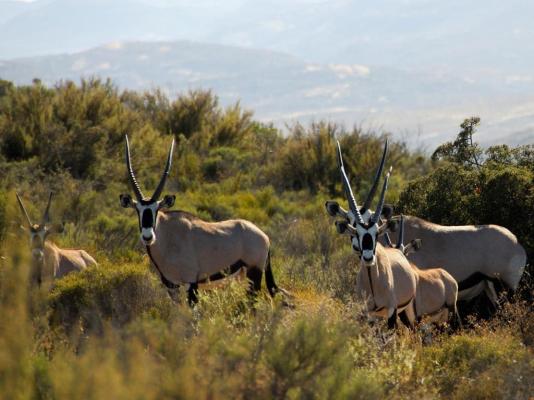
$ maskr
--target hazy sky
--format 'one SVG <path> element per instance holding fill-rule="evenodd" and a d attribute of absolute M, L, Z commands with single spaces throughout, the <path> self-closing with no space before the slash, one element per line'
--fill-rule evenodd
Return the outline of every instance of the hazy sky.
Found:
<path fill-rule="evenodd" d="M 454 131 L 463 117 L 479 114 L 490 137 L 519 137 L 515 134 L 521 131 L 521 141 L 534 139 L 534 63 L 534 2 L 523 0 L 375 0 L 371 1 L 351 0 L 40 0 L 25 5 L 22 0 L 10 1 L 0 0 L 0 60 L 51 54 L 74 53 L 111 43 L 125 42 L 190 40 L 199 43 L 227 45 L 280 52 L 295 58 L 295 63 L 303 63 L 305 71 L 328 71 L 335 74 L 337 81 L 329 86 L 312 78 L 319 75 L 309 74 L 309 81 L 302 80 L 307 90 L 294 92 L 295 111 L 290 114 L 309 118 L 326 116 L 351 122 L 371 120 L 388 128 L 412 132 L 420 130 L 433 137 Z M 131 73 L 137 82 L 149 82 L 142 66 L 131 65 L 130 71 L 118 57 L 114 64 L 109 60 L 98 60 L 103 74 L 112 74 L 126 82 Z M 17 78 L 26 81 L 41 70 L 25 69 L 23 61 L 15 70 Z M 247 65 L 236 60 L 236 71 L 249 79 L 262 82 L 262 76 L 248 76 Z M 259 115 L 285 114 L 286 109 L 266 111 L 259 102 L 251 105 Z M 310 96 L 317 96 L 317 104 L 324 100 L 324 109 L 304 107 Z M 68 73 L 87 72 L 78 66 L 88 64 L 77 59 Z M 355 101 L 363 86 L 375 88 L 363 99 Z M 284 84 L 286 69 L 281 69 L 275 86 Z M 195 75 L 198 65 L 181 65 Z M 162 78 L 173 87 L 172 72 Z M 168 62 L 180 62 L 181 54 L 175 54 Z M 215 53 L 208 63 L 217 65 L 218 57 Z M 242 92 L 231 95 L 246 98 L 250 93 Z M 357 74 L 367 81 L 358 83 Z M 273 55 L 271 63 L 282 58 Z M 233 50 L 224 50 L 227 57 Z M 349 86 L 347 79 L 356 79 Z"/>

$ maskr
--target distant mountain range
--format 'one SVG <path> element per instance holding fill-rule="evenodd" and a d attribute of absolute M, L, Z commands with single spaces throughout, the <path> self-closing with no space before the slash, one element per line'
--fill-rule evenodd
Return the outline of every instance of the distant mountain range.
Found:
<path fill-rule="evenodd" d="M 79 51 L 115 41 L 189 40 L 286 52 L 309 62 L 330 63 L 358 63 L 420 69 L 437 68 L 493 73 L 498 72 L 531 73 L 534 62 L 534 3 L 522 0 L 474 0 L 467 2 L 460 0 L 439 1 L 417 0 L 258 0 L 115 0 L 41 0 L 29 3 L 25 2 L 0 0 L 0 58 L 9 58 Z"/>
<path fill-rule="evenodd" d="M 534 28 L 534 4 L 520 0 L 431 1 L 425 0 L 377 0 L 373 2 L 345 0 L 227 0 L 223 3 L 214 0 L 41 0 L 30 2 L 0 0 L 0 78 L 26 83 L 36 76 L 50 85 L 61 79 L 79 80 L 81 76 L 111 77 L 121 88 L 148 89 L 159 86 L 172 95 L 193 88 L 213 89 L 224 105 L 240 100 L 245 107 L 255 110 L 257 118 L 283 125 L 288 122 L 327 119 L 388 130 L 405 137 L 411 144 L 432 147 L 444 140 L 453 138 L 463 117 L 480 114 L 483 123 L 479 139 L 486 144 L 505 141 L 514 144 L 534 142 Z"/>

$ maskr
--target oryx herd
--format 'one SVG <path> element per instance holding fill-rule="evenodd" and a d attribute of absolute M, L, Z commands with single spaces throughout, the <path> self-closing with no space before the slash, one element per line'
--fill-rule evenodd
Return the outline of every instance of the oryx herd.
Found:
<path fill-rule="evenodd" d="M 362 208 L 357 205 L 344 165 L 340 146 L 337 142 L 337 154 L 342 186 L 348 203 L 348 210 L 343 209 L 336 201 L 326 201 L 326 209 L 329 215 L 340 218 L 335 222 L 338 233 L 348 235 L 354 252 L 359 258 L 360 266 L 355 290 L 369 314 L 384 317 L 391 328 L 397 326 L 397 317 L 411 329 L 424 316 L 435 322 L 459 323 L 457 300 L 470 300 L 485 292 L 494 304 L 497 300 L 497 290 L 505 288 L 509 291 L 516 290 L 526 264 L 526 253 L 513 234 L 505 228 L 493 225 L 477 226 L 440 226 L 413 216 L 393 216 L 392 209 L 384 204 L 391 169 L 386 173 L 376 209 L 372 212 L 371 204 L 379 187 L 387 155 L 387 140 L 371 188 Z M 134 195 L 120 194 L 120 205 L 125 208 L 132 208 L 137 212 L 141 242 L 151 262 L 173 299 L 177 299 L 179 286 L 186 287 L 189 304 L 196 304 L 199 284 L 222 280 L 246 272 L 251 295 L 259 292 L 264 274 L 269 294 L 274 297 L 277 293 L 287 294 L 276 285 L 271 266 L 269 237 L 252 222 L 240 219 L 217 222 L 207 222 L 187 212 L 167 209 L 174 207 L 175 195 L 162 195 L 171 167 L 175 140 L 171 144 L 162 177 L 152 196 L 146 197 L 139 186 L 131 162 L 129 141 L 126 136 L 125 157 L 128 176 Z M 51 193 L 40 224 L 33 224 L 18 194 L 17 201 L 26 220 L 29 231 L 32 256 L 32 280 L 40 285 L 43 279 L 55 279 L 97 264 L 85 250 L 61 249 L 46 239 L 49 234 L 62 231 L 62 226 L 50 225 Z"/>
<path fill-rule="evenodd" d="M 329 215 L 342 218 L 336 222 L 338 233 L 350 235 L 353 250 L 360 256 L 360 270 L 358 275 L 357 294 L 365 300 L 369 311 L 387 318 L 390 328 L 396 325 L 397 313 L 404 324 L 410 327 L 423 316 L 430 316 L 437 321 L 452 319 L 452 323 L 458 320 L 456 299 L 471 300 L 486 290 L 490 300 L 495 304 L 497 300 L 495 285 L 506 289 L 510 292 L 516 290 L 525 268 L 527 259 L 525 250 L 518 242 L 516 237 L 508 229 L 494 225 L 472 226 L 440 226 L 413 216 L 392 216 L 391 210 L 384 210 L 384 198 L 391 170 L 386 174 L 377 210 L 372 214 L 369 208 L 379 183 L 387 152 L 387 140 L 373 185 L 363 206 L 359 208 L 354 197 L 344 166 L 340 146 L 338 141 L 337 153 L 343 188 L 349 205 L 349 211 L 342 209 L 336 201 L 326 201 L 326 208 Z M 384 239 L 384 245 L 377 240 L 381 235 Z M 390 232 L 398 245 L 393 245 Z M 404 239 L 409 240 L 409 246 L 404 246 Z"/>

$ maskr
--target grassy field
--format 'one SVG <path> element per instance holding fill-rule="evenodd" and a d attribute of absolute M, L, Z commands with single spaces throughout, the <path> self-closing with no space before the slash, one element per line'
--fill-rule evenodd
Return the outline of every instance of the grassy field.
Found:
<path fill-rule="evenodd" d="M 335 139 L 341 139 L 348 171 L 359 199 L 365 196 L 387 133 L 345 129 L 327 122 L 293 127 L 287 135 L 253 120 L 251 113 L 237 106 L 222 110 L 211 93 L 193 92 L 171 101 L 157 91 L 149 93 L 118 92 L 110 82 L 83 81 L 79 86 L 67 81 L 49 89 L 38 82 L 20 88 L 0 80 L 0 340 L 0 398 L 5 399 L 365 399 L 388 398 L 528 399 L 534 395 L 534 315 L 529 297 L 533 294 L 527 279 L 515 303 L 504 303 L 496 316 L 487 321 L 474 318 L 459 332 L 431 329 L 387 331 L 383 323 L 369 323 L 354 294 L 358 265 L 347 239 L 336 234 L 333 223 L 324 210 L 325 199 L 342 200 L 335 155 Z M 285 307 L 281 298 L 270 299 L 266 291 L 254 302 L 246 296 L 246 282 L 232 281 L 224 288 L 201 291 L 199 305 L 189 308 L 182 293 L 180 304 L 171 301 L 138 241 L 138 222 L 134 211 L 121 209 L 118 194 L 129 192 L 124 163 L 124 133 L 131 137 L 133 162 L 142 187 L 149 191 L 157 185 L 172 136 L 178 141 L 171 175 L 165 193 L 177 193 L 175 209 L 184 209 L 210 221 L 237 217 L 252 220 L 271 237 L 274 274 L 278 284 L 293 294 L 293 307 Z M 454 152 L 437 160 L 398 141 L 391 141 L 388 161 L 395 169 L 386 200 L 401 210 L 441 223 L 500 223 L 515 232 L 532 260 L 534 216 L 534 148 L 527 146 L 513 150 L 501 145 L 485 152 L 483 165 L 473 168 Z M 15 190 L 21 194 L 34 220 L 42 214 L 49 191 L 53 191 L 52 222 L 65 222 L 65 233 L 49 238 L 62 247 L 83 248 L 96 258 L 100 265 L 37 288 L 28 283 L 30 256 L 27 235 L 18 228 L 23 220 L 15 199 Z"/>
<path fill-rule="evenodd" d="M 283 307 L 280 300 L 273 301 L 265 294 L 254 304 L 247 298 L 243 282 L 233 281 L 225 288 L 202 292 L 199 305 L 194 308 L 172 302 L 148 266 L 147 259 L 124 263 L 107 262 L 57 282 L 52 290 L 26 290 L 24 262 L 4 262 L 1 281 L 0 370 L 0 395 L 6 399 L 114 399 L 331 398 L 463 398 L 468 399 L 527 398 L 534 393 L 534 318 L 530 306 L 520 303 L 504 306 L 499 316 L 488 322 L 475 322 L 456 334 L 421 330 L 414 334 L 402 329 L 389 333 L 382 324 L 369 325 L 358 304 L 351 300 L 355 266 L 350 253 L 341 248 L 331 253 L 331 260 L 326 271 L 318 252 L 314 256 L 274 257 L 275 274 L 281 285 L 293 293 L 294 308 Z"/>

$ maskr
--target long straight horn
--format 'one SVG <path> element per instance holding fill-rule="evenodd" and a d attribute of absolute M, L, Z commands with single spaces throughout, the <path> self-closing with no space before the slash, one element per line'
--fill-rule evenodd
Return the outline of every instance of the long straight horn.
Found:
<path fill-rule="evenodd" d="M 143 200 L 144 196 L 136 179 L 131 164 L 131 160 L 129 142 L 128 137 L 129 136 L 125 135 L 126 143 L 126 161 L 128 172 L 129 179 L 131 184 L 134 191 L 134 193 L 138 201 Z"/>
<path fill-rule="evenodd" d="M 404 218 L 402 214 L 401 213 L 400 220 L 400 226 L 397 244 L 396 247 L 398 249 L 402 249 L 404 245 Z"/>
<path fill-rule="evenodd" d="M 390 237 L 388 233 L 386 232 L 384 235 L 385 241 L 387 245 L 387 246 L 392 247 L 393 247 L 393 244 Z"/>
<path fill-rule="evenodd" d="M 173 137 L 173 139 L 170 148 L 165 168 L 159 184 L 151 199 L 153 201 L 157 201 L 160 197 L 165 185 L 166 180 L 169 175 L 172 163 L 172 157 L 174 148 L 174 144 L 175 142 Z"/>
<path fill-rule="evenodd" d="M 42 224 L 43 225 L 48 224 L 50 219 L 49 215 L 49 211 L 51 203 L 53 192 L 50 192 L 47 206 L 43 215 Z"/>
<path fill-rule="evenodd" d="M 32 225 L 32 223 L 26 210 L 23 204 L 21 199 L 18 194 L 19 193 L 16 193 L 16 197 L 21 210 L 25 216 L 29 227 L 33 226 Z"/>
<path fill-rule="evenodd" d="M 380 218 L 380 217 L 384 203 L 386 190 L 387 190 L 388 181 L 392 170 L 392 167 L 391 167 L 386 175 L 381 194 L 378 206 L 375 212 L 371 218 L 371 224 L 373 224 L 377 223 Z"/>
<path fill-rule="evenodd" d="M 357 220 L 360 224 L 364 223 L 362 216 L 360 212 L 352 191 L 349 180 L 346 174 L 344 167 L 340 145 L 339 141 L 337 141 L 337 147 L 338 163 L 341 173 L 342 182 L 345 194 L 349 204 L 350 209 Z"/>
<path fill-rule="evenodd" d="M 382 173 L 385 162 L 388 146 L 388 141 L 386 137 L 386 139 L 382 157 L 380 163 L 376 172 L 373 184 L 369 193 L 360 211 L 363 214 L 370 209 L 372 201 L 376 193 Z"/>

